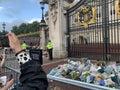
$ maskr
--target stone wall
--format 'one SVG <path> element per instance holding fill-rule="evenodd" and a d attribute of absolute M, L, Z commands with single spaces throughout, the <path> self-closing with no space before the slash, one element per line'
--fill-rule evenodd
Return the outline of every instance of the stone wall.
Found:
<path fill-rule="evenodd" d="M 40 36 L 38 35 L 34 36 L 29 36 L 23 37 L 19 37 L 21 43 L 21 45 L 24 40 L 27 44 L 28 45 L 30 45 L 31 42 L 33 46 L 40 44 Z"/>

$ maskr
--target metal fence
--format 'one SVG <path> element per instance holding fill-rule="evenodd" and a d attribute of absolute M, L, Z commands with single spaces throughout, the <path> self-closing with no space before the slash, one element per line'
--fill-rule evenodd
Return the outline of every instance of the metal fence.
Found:
<path fill-rule="evenodd" d="M 8 89 L 11 90 L 14 86 L 15 84 L 19 82 L 20 71 L 17 69 L 12 68 L 8 66 L 3 66 L 2 69 L 2 75 L 0 76 L 7 76 L 7 79 L 13 78 L 14 80 L 14 84 Z"/>
<path fill-rule="evenodd" d="M 103 86 L 96 85 L 92 84 L 79 81 L 65 78 L 57 77 L 49 75 L 47 75 L 47 76 L 49 84 L 48 90 L 89 90 L 87 89 L 92 90 L 120 90 L 118 89 L 114 89 Z M 9 78 L 11 74 L 12 74 L 15 81 L 16 82 L 13 84 L 17 84 L 16 83 L 19 82 L 20 71 L 18 67 L 16 68 L 17 67 L 12 67 L 10 66 L 15 66 L 16 62 L 15 64 L 12 63 L 16 61 L 12 60 L 10 61 L 9 60 L 9 64 L 6 65 L 8 66 L 4 66 L 2 69 L 3 73 L 3 76 L 7 76 Z M 46 64 L 42 65 L 43 70 L 47 73 L 45 74 L 48 74 L 51 70 L 59 65 L 63 64 L 68 62 L 68 59 L 62 59 L 62 60 L 51 63 L 50 64 Z M 9 90 L 11 90 L 11 89 L 14 85 L 13 85 Z M 10 65 L 10 63 L 11 62 L 12 65 Z M 80 59 L 75 59 L 78 60 Z M 8 60 L 7 62 L 8 63 Z"/>
<path fill-rule="evenodd" d="M 2 69 L 3 72 L 2 77 L 3 75 L 8 77 L 9 78 L 10 78 L 12 74 L 12 79 L 13 77 L 15 81 L 18 81 L 19 79 L 20 71 L 17 69 L 12 68 L 8 66 L 4 66 Z"/>
<path fill-rule="evenodd" d="M 71 7 L 71 8 L 67 10 L 67 15 L 66 13 L 68 25 L 67 28 L 67 33 L 69 37 L 67 38 L 68 44 L 68 51 L 69 57 L 87 57 L 91 59 L 108 60 L 114 60 L 119 62 L 120 60 L 120 56 L 119 58 L 120 52 L 120 32 L 119 28 L 120 24 L 120 0 L 80 0 L 79 2 L 72 6 Z"/>
<path fill-rule="evenodd" d="M 101 86 L 93 84 L 83 82 L 75 80 L 68 79 L 66 78 L 62 78 L 54 76 L 49 75 L 47 76 L 49 80 L 49 83 L 51 83 L 48 90 L 120 90 L 118 89 L 113 88 L 115 89 L 111 88 L 110 88 L 103 86 Z"/>
<path fill-rule="evenodd" d="M 50 90 L 120 90 L 116 88 L 116 89 L 115 88 L 111 88 L 103 86 L 92 84 L 84 82 L 78 80 L 74 80 L 66 78 L 59 77 L 53 76 L 49 74 L 48 74 L 51 70 L 59 65 L 60 65 L 64 64 L 68 62 L 68 59 L 64 59 L 62 60 L 48 64 L 45 64 L 42 66 L 44 70 L 48 75 L 47 76 L 49 83 L 49 85 L 48 90 Z M 73 59 L 76 61 L 77 60 L 78 62 L 79 59 Z"/>

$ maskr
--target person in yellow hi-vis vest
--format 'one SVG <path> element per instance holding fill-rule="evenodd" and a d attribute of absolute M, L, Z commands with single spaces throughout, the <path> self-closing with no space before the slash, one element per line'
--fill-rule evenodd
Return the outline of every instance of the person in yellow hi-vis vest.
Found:
<path fill-rule="evenodd" d="M 46 46 L 49 56 L 49 60 L 52 60 L 53 58 L 53 53 L 52 55 L 53 47 L 53 42 L 52 44 L 51 40 L 49 40 Z"/>
<path fill-rule="evenodd" d="M 22 49 L 26 50 L 27 46 L 26 42 L 24 41 L 22 44 Z"/>

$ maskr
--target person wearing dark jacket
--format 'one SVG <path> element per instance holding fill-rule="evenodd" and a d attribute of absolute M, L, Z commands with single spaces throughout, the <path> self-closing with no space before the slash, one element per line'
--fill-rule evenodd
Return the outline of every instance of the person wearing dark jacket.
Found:
<path fill-rule="evenodd" d="M 11 48 L 15 50 L 16 56 L 18 61 L 20 65 L 21 72 L 20 79 L 19 77 L 20 84 L 13 85 L 13 88 L 10 90 L 47 90 L 48 84 L 48 83 L 47 79 L 46 74 L 43 70 L 40 63 L 34 60 L 32 60 L 29 54 L 30 53 L 28 53 L 23 50 L 17 37 L 14 33 L 11 33 L 7 34 L 7 35 L 9 39 L 9 43 Z M 14 82 L 13 83 L 13 79 L 9 81 L 5 84 L 7 85 L 3 87 L 2 90 L 7 90 L 11 87 Z"/>

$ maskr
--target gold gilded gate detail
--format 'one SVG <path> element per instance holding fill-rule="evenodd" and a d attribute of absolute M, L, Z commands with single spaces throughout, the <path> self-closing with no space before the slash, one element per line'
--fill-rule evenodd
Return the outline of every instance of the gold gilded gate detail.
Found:
<path fill-rule="evenodd" d="M 80 11 L 78 13 L 78 23 L 81 27 L 83 25 L 86 29 L 90 23 L 91 24 L 95 23 L 96 17 L 96 11 L 95 7 L 89 6 L 83 6 L 85 5 L 81 6 Z"/>
<path fill-rule="evenodd" d="M 116 12 L 118 16 L 119 19 L 120 17 L 120 0 L 116 0 L 115 2 L 115 6 Z"/>

